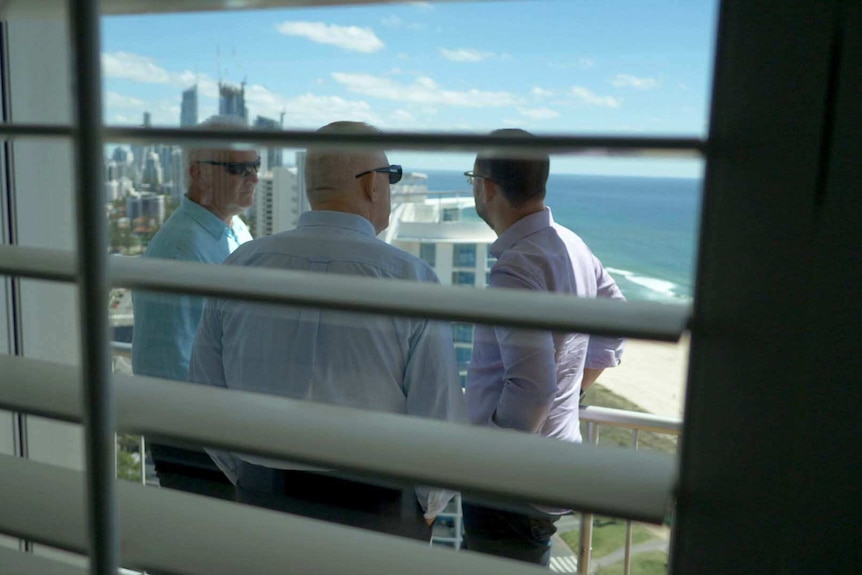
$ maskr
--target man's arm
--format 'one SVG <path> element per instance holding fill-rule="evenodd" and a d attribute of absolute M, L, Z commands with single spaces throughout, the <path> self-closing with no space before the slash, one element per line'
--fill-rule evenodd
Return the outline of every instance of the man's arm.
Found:
<path fill-rule="evenodd" d="M 619 365 L 624 348 L 624 338 L 591 335 L 589 342 L 582 385 L 582 391 L 587 389 L 596 380 L 603 369 Z M 611 276 L 593 255 L 597 286 L 597 297 L 601 297 L 625 301 L 623 294 Z M 588 372 L 597 372 L 589 375 L 592 379 L 588 380 Z"/>
<path fill-rule="evenodd" d="M 196 296 L 170 294 L 155 292 L 137 291 L 132 294 L 135 320 L 135 329 L 132 354 L 134 372 L 141 374 L 182 381 L 187 379 L 191 349 L 200 318 L 204 299 Z"/>
<path fill-rule="evenodd" d="M 597 369 L 593 368 L 585 368 L 581 385 L 582 392 L 587 390 L 598 378 L 604 370 L 604 368 Z"/>
<path fill-rule="evenodd" d="M 201 320 L 192 347 L 188 381 L 192 382 L 226 388 L 227 384 L 222 362 L 222 333 L 217 300 L 208 299 L 205 304 Z M 229 452 L 205 448 L 205 450 L 219 469 L 224 473 L 233 484 L 237 484 L 238 476 L 238 459 Z"/>
<path fill-rule="evenodd" d="M 222 361 L 222 333 L 217 300 L 208 299 L 206 303 L 192 348 L 188 380 L 192 382 L 227 388 Z"/>
<path fill-rule="evenodd" d="M 545 420 L 557 393 L 557 383 L 555 349 L 552 332 L 544 330 L 530 330 L 496 327 L 495 332 L 503 363 L 503 390 L 491 420 L 490 425 L 533 433 L 537 432 Z M 525 279 L 519 276 L 515 270 L 503 270 L 498 267 L 491 271 L 490 286 L 496 288 L 537 289 Z"/>
<path fill-rule="evenodd" d="M 445 322 L 423 320 L 418 324 L 410 342 L 410 353 L 405 370 L 404 381 L 404 389 L 407 396 L 407 414 L 444 420 L 456 423 L 467 423 L 466 408 L 455 361 L 450 324 Z M 426 523 L 431 525 L 456 492 L 424 486 L 415 486 L 416 496 L 423 510 Z"/>

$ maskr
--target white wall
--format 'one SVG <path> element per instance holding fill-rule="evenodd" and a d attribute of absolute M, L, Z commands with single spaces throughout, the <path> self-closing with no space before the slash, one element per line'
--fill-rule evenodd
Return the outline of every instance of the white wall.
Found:
<path fill-rule="evenodd" d="M 69 141 L 39 139 L 19 140 L 14 143 L 13 164 L 15 187 L 15 218 L 17 223 L 18 243 L 24 246 L 71 250 L 75 249 L 73 170 L 73 149 Z M 67 27 L 64 18 L 58 16 L 53 19 L 37 20 L 13 20 L 8 23 L 8 61 L 11 117 L 14 122 L 69 124 L 71 116 L 69 58 L 57 55 L 69 55 Z M 72 285 L 26 280 L 21 282 L 21 328 L 23 353 L 27 357 L 77 365 L 80 361 L 77 289 Z M 34 460 L 76 468 L 83 467 L 82 433 L 79 426 L 27 417 L 28 454 Z M 0 430 L 0 446 L 9 445 L 7 433 Z M 0 429 L 7 429 L 8 425 L 0 424 Z"/>

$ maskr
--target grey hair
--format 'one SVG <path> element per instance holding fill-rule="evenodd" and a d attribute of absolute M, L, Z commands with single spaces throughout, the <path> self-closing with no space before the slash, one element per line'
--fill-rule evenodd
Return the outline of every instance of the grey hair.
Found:
<path fill-rule="evenodd" d="M 201 142 L 187 145 L 183 147 L 183 166 L 187 173 L 191 162 L 199 158 L 202 153 L 216 151 L 257 149 L 255 146 L 247 144 L 213 144 L 205 142 Z M 244 119 L 237 116 L 227 115 L 213 115 L 190 129 L 193 130 L 218 130 L 231 129 L 248 130 L 249 127 Z"/>

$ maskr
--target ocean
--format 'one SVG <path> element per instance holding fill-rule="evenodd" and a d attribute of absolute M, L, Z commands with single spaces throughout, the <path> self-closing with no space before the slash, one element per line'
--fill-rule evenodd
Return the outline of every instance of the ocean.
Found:
<path fill-rule="evenodd" d="M 567 227 L 581 236 L 615 279 L 628 300 L 668 302 L 686 302 L 692 299 L 702 184 L 701 179 L 606 176 L 559 175 L 552 174 L 549 179 L 546 200 L 556 222 Z M 428 174 L 429 191 L 471 194 L 471 189 L 460 172 L 438 171 L 422 171 Z M 467 210 L 461 217 L 478 219 L 473 210 Z"/>

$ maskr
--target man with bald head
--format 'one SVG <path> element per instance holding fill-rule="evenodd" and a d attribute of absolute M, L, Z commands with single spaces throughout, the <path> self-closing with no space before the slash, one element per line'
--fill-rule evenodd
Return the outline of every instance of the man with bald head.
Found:
<path fill-rule="evenodd" d="M 348 406 L 466 423 L 466 412 L 455 363 L 450 324 L 427 320 L 213 299 L 208 301 L 193 349 L 190 379 L 204 384 Z M 250 242 L 237 250 L 225 264 L 399 280 L 438 282 L 434 271 L 425 262 L 375 237 L 388 226 L 390 213 L 390 185 L 400 180 L 402 167 L 390 164 L 383 150 L 353 151 L 311 148 L 306 159 L 307 194 L 312 211 L 301 214 L 298 228 Z M 236 484 L 238 501 L 297 514 L 428 541 L 432 521 L 451 497 L 451 493 L 422 487 L 402 489 L 356 481 L 337 472 L 247 455 L 213 453 L 215 459 Z M 373 134 L 379 131 L 362 123 L 339 122 L 320 128 L 319 133 Z"/>

